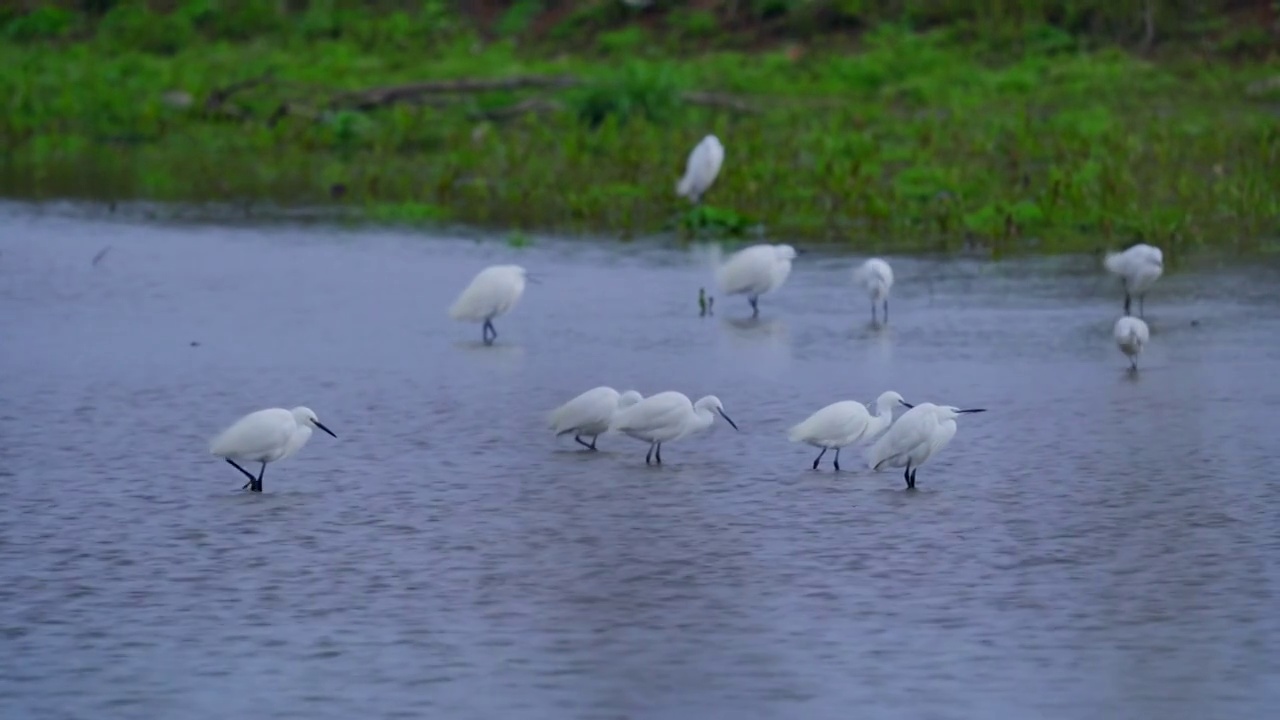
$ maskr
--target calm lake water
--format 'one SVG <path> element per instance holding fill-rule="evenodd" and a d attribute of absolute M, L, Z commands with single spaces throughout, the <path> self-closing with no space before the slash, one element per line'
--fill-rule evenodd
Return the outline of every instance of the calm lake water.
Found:
<path fill-rule="evenodd" d="M 869 328 L 869 304 L 848 285 L 853 258 L 807 252 L 753 324 L 744 298 L 717 298 L 715 317 L 699 318 L 695 296 L 710 274 L 698 254 L 657 245 L 541 240 L 521 249 L 496 240 L 299 225 L 135 222 L 84 215 L 68 207 L 0 204 L 0 704 L 11 718 L 754 718 L 1265 718 L 1280 701 L 1280 448 L 1271 429 L 1280 397 L 1280 267 L 1188 268 L 1163 278 L 1146 300 L 1153 340 L 1135 377 L 1110 337 L 1123 298 L 1094 257 L 1005 263 L 891 259 L 897 276 L 888 330 Z M 870 401 L 887 388 L 921 401 L 991 409 L 962 419 L 954 442 L 918 473 L 919 490 L 907 492 L 899 472 L 872 473 L 847 450 L 842 473 L 810 470 L 815 450 L 786 441 L 785 429 L 834 399 Z M 718 422 L 709 434 L 664 446 L 662 467 L 645 467 L 645 443 L 607 435 L 594 455 L 545 430 L 546 411 L 597 384 L 720 397 L 742 432 Z M 339 439 L 317 433 L 299 455 L 267 469 L 264 494 L 241 493 L 242 476 L 206 452 L 209 438 L 242 414 L 261 407 L 309 404 Z M 445 308 L 482 266 L 514 260 L 542 276 L 511 315 L 497 319 L 498 344 L 481 347 L 479 326 L 450 322 Z"/>

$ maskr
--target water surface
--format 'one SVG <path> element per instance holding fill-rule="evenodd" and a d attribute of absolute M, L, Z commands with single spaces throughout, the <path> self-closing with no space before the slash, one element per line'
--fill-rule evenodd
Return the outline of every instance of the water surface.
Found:
<path fill-rule="evenodd" d="M 548 718 L 1263 718 L 1280 700 L 1280 617 L 1277 613 L 1280 491 L 1271 474 L 1280 452 L 1269 429 L 1280 394 L 1280 299 L 1276 266 L 1190 270 L 1163 278 L 1146 302 L 1153 340 L 1135 376 L 1110 339 L 1122 298 L 1092 258 L 995 263 L 891 258 L 897 277 L 888 329 L 870 328 L 869 305 L 848 286 L 852 257 L 808 252 L 752 324 L 743 298 L 717 298 L 715 317 L 698 318 L 695 295 L 709 277 L 700 255 L 651 243 L 624 245 L 538 239 L 529 247 L 409 232 L 117 221 L 14 204 L 0 206 L 0 705 L 21 718 Z M 834 399 L 870 400 L 887 388 L 919 401 L 991 408 L 963 419 L 954 443 L 921 470 L 913 493 L 896 472 L 871 473 L 847 450 L 842 473 L 809 470 L 815 451 L 786 442 L 785 429 Z M 719 396 L 738 425 L 664 447 L 664 466 L 645 467 L 643 442 L 605 436 L 594 455 L 544 430 L 547 410 L 596 385 Z M 262 407 L 308 404 L 340 438 L 317 434 L 298 456 L 267 469 L 264 494 L 239 493 L 240 474 L 207 454 L 207 439 L 241 414 Z M 476 270 L 512 260 L 542 275 L 485 348 L 477 326 L 449 322 L 444 310 Z"/>

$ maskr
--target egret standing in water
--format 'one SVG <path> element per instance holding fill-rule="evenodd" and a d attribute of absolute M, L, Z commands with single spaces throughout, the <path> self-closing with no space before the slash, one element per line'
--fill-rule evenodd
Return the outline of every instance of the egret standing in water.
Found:
<path fill-rule="evenodd" d="M 876 402 L 877 415 L 872 416 L 863 404 L 855 401 L 840 401 L 824 407 L 802 422 L 791 428 L 788 434 L 791 442 L 803 442 L 822 449 L 813 462 L 812 468 L 817 471 L 821 459 L 829 449 L 835 449 L 834 469 L 839 471 L 839 449 L 863 440 L 872 440 L 893 423 L 893 411 L 896 406 L 913 407 L 894 391 L 886 391 L 880 395 Z"/>
<path fill-rule="evenodd" d="M 676 188 L 677 195 L 686 197 L 696 205 L 714 182 L 721 168 L 725 155 L 723 146 L 715 135 L 708 135 L 697 144 L 688 157 L 685 174 L 678 182 Z"/>
<path fill-rule="evenodd" d="M 709 314 L 713 314 L 713 310 L 714 298 L 706 295 L 705 288 L 700 288 L 698 295 L 698 303 L 700 310 L 700 317 L 704 317 Z"/>
<path fill-rule="evenodd" d="M 313 426 L 336 438 L 335 434 L 319 421 L 315 413 L 307 407 L 299 406 L 291 410 L 272 408 L 253 412 L 241 418 L 213 439 L 210 446 L 211 454 L 223 458 L 248 478 L 249 482 L 242 488 L 261 493 L 266 464 L 282 460 L 294 454 L 306 444 L 312 433 Z M 256 477 L 236 462 L 261 462 L 260 471 Z"/>
<path fill-rule="evenodd" d="M 853 282 L 871 297 L 872 321 L 876 322 L 876 315 L 877 303 L 882 303 L 883 309 L 884 323 L 888 322 L 888 297 L 894 281 L 892 269 L 887 262 L 878 258 L 872 258 L 867 260 L 853 271 Z"/>
<path fill-rule="evenodd" d="M 617 412 L 642 400 L 643 396 L 639 392 L 632 390 L 621 393 L 608 386 L 600 386 L 582 393 L 550 413 L 548 419 L 549 425 L 557 437 L 573 432 L 575 442 L 593 451 L 597 450 L 596 442 L 599 435 L 607 432 Z M 590 444 L 583 440 L 581 435 L 591 435 Z"/>
<path fill-rule="evenodd" d="M 746 294 L 752 310 L 752 318 L 759 316 L 758 301 L 760 296 L 777 289 L 783 285 L 791 272 L 792 262 L 797 255 L 796 251 L 792 246 L 784 244 L 760 244 L 745 248 L 735 253 L 716 270 L 718 283 L 722 292 L 727 295 Z"/>
<path fill-rule="evenodd" d="M 1130 360 L 1132 370 L 1137 371 L 1136 359 L 1142 352 L 1149 339 L 1149 329 L 1147 325 L 1142 319 L 1129 316 L 1121 316 L 1114 325 L 1114 337 L 1118 347 Z"/>
<path fill-rule="evenodd" d="M 705 430 L 711 426 L 717 413 L 737 431 L 738 427 L 725 412 L 722 403 L 716 396 L 708 395 L 693 403 L 683 393 L 667 391 L 649 397 L 618 412 L 612 424 L 612 429 L 651 444 L 646 457 L 647 466 L 653 459 L 661 465 L 660 447 L 662 443 L 681 439 Z"/>
<path fill-rule="evenodd" d="M 482 338 L 485 345 L 491 345 L 498 335 L 491 320 L 508 312 L 517 304 L 525 289 L 527 277 L 526 269 L 518 265 L 494 265 L 486 268 L 477 274 L 471 282 L 462 292 L 449 310 L 450 317 L 457 321 L 482 322 Z"/>
<path fill-rule="evenodd" d="M 940 451 L 953 439 L 957 429 L 955 419 L 961 414 L 985 412 L 985 409 L 960 409 L 948 406 L 939 406 L 932 403 L 923 403 L 913 407 L 901 416 L 872 447 L 868 454 L 869 467 L 877 472 L 883 467 L 905 467 L 904 478 L 908 489 L 915 489 L 917 469 Z"/>
<path fill-rule="evenodd" d="M 1104 259 L 1104 266 L 1106 270 L 1120 277 L 1125 294 L 1124 305 L 1124 315 L 1131 315 L 1131 296 L 1137 296 L 1140 304 L 1139 315 L 1144 316 L 1144 301 L 1147 290 L 1161 277 L 1163 270 L 1163 257 L 1160 249 L 1150 245 L 1139 243 L 1119 253 L 1108 253 Z"/>

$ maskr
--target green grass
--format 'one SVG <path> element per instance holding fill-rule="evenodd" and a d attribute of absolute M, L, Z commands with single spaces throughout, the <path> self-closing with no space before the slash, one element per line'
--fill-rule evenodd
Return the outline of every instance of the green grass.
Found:
<path fill-rule="evenodd" d="M 1280 234 L 1280 89 L 1247 91 L 1251 84 L 1280 74 L 1276 61 L 1166 52 L 1157 62 L 1090 43 L 1056 26 L 1031 23 L 980 35 L 964 24 L 923 31 L 883 22 L 849 42 L 813 41 L 794 53 L 790 40 L 764 49 L 731 48 L 712 13 L 673 12 L 681 32 L 674 36 L 623 20 L 578 38 L 568 54 L 554 40 L 558 27 L 578 28 L 594 20 L 571 15 L 539 42 L 526 39 L 536 4 L 513 4 L 484 41 L 439 3 L 375 16 L 326 7 L 284 24 L 260 3 L 241 2 L 235 23 L 206 0 L 162 16 L 125 3 L 98 19 L 72 14 L 0 18 L 0 93 L 10 104 L 0 121 L 0 194 L 23 197 L 216 201 L 257 199 L 290 205 L 343 204 L 373 221 L 420 224 L 459 222 L 508 230 L 515 243 L 529 232 L 578 232 L 629 237 L 670 230 L 741 235 L 762 224 L 768 236 L 901 251 L 982 248 L 994 253 L 1081 251 L 1141 239 L 1178 249 L 1254 250 Z M 400 104 L 366 111 L 329 105 L 337 92 L 437 79 L 506 77 L 531 74 L 572 75 L 581 81 L 574 87 L 457 94 L 422 105 Z M 726 163 L 703 208 L 692 210 L 673 193 L 689 149 L 709 131 L 726 144 Z M 222 113 L 205 113 L 204 100 L 221 87 L 270 72 L 274 82 L 235 94 Z M 711 107 L 690 101 L 689 92 L 725 95 L 736 107 Z M 532 97 L 550 109 L 538 114 L 501 115 Z M 285 101 L 302 110 L 273 123 L 268 119 Z M 690 53 L 686 35 L 723 49 Z M 174 106 L 169 91 L 189 94 L 191 106 Z"/>

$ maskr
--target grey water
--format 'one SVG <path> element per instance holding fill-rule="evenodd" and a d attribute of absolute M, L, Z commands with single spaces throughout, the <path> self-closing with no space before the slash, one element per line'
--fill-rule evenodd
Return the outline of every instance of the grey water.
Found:
<path fill-rule="evenodd" d="M 1134 374 L 1110 338 L 1123 298 L 1095 257 L 1003 261 L 889 258 L 897 274 L 887 327 L 871 327 L 869 304 L 848 283 L 855 256 L 817 250 L 801 255 L 786 286 L 763 299 L 758 323 L 741 297 L 716 297 L 713 317 L 698 316 L 698 287 L 712 289 L 705 256 L 661 242 L 612 243 L 538 237 L 526 248 L 483 237 L 289 223 L 137 221 L 88 216 L 74 207 L 0 204 L 0 707 L 12 718 L 997 718 L 1224 718 L 1269 716 L 1280 699 L 1280 499 L 1274 419 L 1280 399 L 1280 267 L 1274 264 L 1185 266 L 1161 279 L 1145 302 L 1153 337 Z M 842 454 L 843 472 L 809 468 L 816 450 L 787 442 L 786 428 L 838 398 L 870 401 L 889 388 L 907 399 L 990 409 L 961 419 L 958 435 L 906 491 L 900 471 L 871 472 L 853 448 Z M 598 454 L 549 436 L 546 411 L 598 384 L 653 393 L 717 394 L 738 425 L 663 446 L 663 466 L 646 467 L 644 442 L 603 435 Z M 207 452 L 209 438 L 245 412 L 307 404 L 339 438 L 317 433 L 297 456 L 267 468 L 263 494 L 241 492 L 242 476 Z M 485 348 L 479 326 L 450 322 L 445 309 L 477 270 L 496 262 L 517 262 L 540 276 Z"/>

